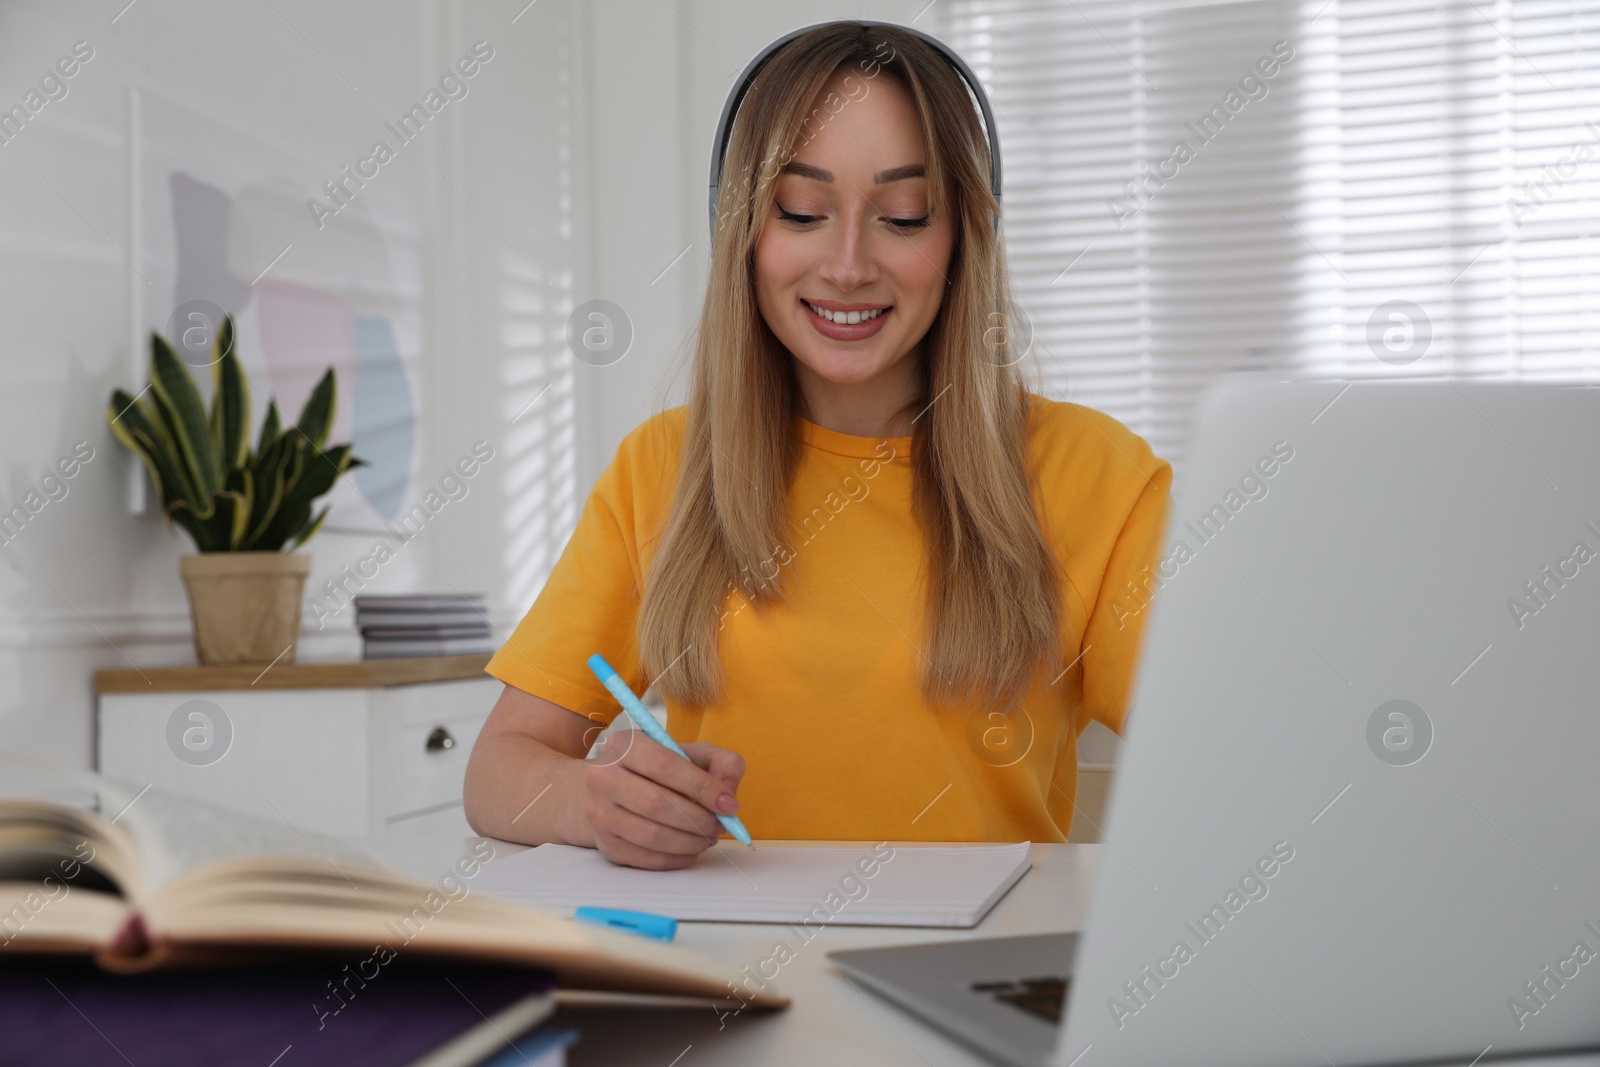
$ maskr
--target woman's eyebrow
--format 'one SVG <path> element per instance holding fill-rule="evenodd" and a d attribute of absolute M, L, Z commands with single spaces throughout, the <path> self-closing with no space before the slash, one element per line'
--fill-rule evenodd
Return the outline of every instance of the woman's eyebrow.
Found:
<path fill-rule="evenodd" d="M 924 164 L 912 163 L 878 172 L 874 175 L 874 184 L 881 185 L 910 178 L 925 177 L 926 173 Z M 835 180 L 832 172 L 808 164 L 792 161 L 783 166 L 780 172 L 813 179 L 822 182 L 831 183 Z"/>

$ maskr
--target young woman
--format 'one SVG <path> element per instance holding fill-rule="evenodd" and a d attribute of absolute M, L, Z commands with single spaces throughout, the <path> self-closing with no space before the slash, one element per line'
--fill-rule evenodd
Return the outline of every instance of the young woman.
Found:
<path fill-rule="evenodd" d="M 507 684 L 474 747 L 464 788 L 467 817 L 478 833 L 527 843 L 564 842 L 596 848 L 615 863 L 658 869 L 689 865 L 722 831 L 714 813 L 737 813 L 756 839 L 1063 841 L 1073 820 L 1078 736 L 1095 719 L 1120 733 L 1167 507 L 1171 466 L 1111 416 L 1028 392 L 1004 327 L 1014 321 L 984 131 L 961 76 L 931 45 L 894 27 L 841 22 L 818 28 L 776 51 L 750 84 L 730 137 L 688 405 L 656 414 L 627 435 L 589 497 L 575 531 L 539 598 L 487 669 Z M 611 734 L 599 759 L 584 754 L 619 707 L 585 665 L 599 651 L 639 693 L 651 685 L 665 698 L 669 729 L 693 763 L 630 730 Z"/>

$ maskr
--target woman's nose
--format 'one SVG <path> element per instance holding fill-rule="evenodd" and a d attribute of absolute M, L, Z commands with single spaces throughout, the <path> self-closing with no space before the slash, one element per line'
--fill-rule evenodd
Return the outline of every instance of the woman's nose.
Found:
<path fill-rule="evenodd" d="M 831 244 L 818 275 L 843 292 L 869 281 L 873 270 L 871 255 L 871 239 L 867 231 L 868 211 L 858 209 L 842 211 L 835 226 L 831 227 L 828 236 Z"/>

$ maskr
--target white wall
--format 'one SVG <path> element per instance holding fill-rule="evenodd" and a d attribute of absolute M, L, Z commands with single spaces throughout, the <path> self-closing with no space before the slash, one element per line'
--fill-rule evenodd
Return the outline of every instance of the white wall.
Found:
<path fill-rule="evenodd" d="M 496 49 L 464 100 L 454 103 L 375 179 L 414 208 L 425 226 L 424 421 L 420 436 L 423 477 L 433 481 L 479 437 L 492 441 L 498 455 L 465 499 L 452 503 L 370 583 L 374 591 L 459 588 L 494 593 L 497 621 L 504 628 L 525 608 L 539 577 L 526 561 L 548 568 L 575 516 L 575 396 L 562 327 L 582 272 L 588 225 L 576 212 L 583 193 L 580 102 L 586 29 L 581 5 L 543 0 L 512 23 L 523 3 L 318 3 L 302 0 L 226 6 L 188 0 L 53 5 L 41 0 L 0 5 L 0 101 L 12 105 L 75 41 L 89 41 L 95 56 L 0 152 L 0 506 L 10 508 L 80 439 L 96 450 L 64 499 L 48 504 L 0 554 L 0 745 L 75 766 L 89 766 L 93 743 L 91 672 L 99 667 L 192 662 L 185 597 L 175 567 L 190 545 L 155 519 L 126 512 L 123 490 L 129 457 L 111 440 L 103 414 L 112 388 L 142 385 L 146 350 L 130 351 L 131 236 L 129 100 L 135 82 L 335 169 L 369 147 L 384 121 L 414 101 L 477 39 Z M 374 536 L 324 531 L 312 542 L 313 586 L 368 551 Z M 346 658 L 359 648 L 346 611 L 338 628 L 304 635 L 301 658 Z M 510 417 L 548 385 L 549 390 L 513 428 Z"/>

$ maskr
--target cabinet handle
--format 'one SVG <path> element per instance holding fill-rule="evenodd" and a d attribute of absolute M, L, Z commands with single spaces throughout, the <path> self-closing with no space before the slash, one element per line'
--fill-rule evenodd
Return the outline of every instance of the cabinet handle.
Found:
<path fill-rule="evenodd" d="M 436 753 L 455 747 L 456 741 L 446 728 L 442 726 L 436 726 L 426 738 L 425 748 L 428 753 Z"/>

